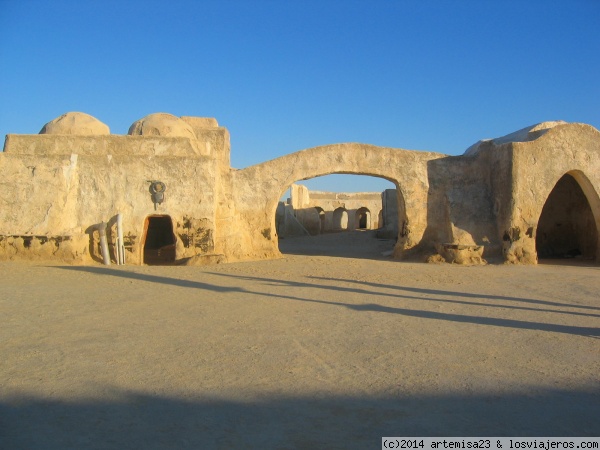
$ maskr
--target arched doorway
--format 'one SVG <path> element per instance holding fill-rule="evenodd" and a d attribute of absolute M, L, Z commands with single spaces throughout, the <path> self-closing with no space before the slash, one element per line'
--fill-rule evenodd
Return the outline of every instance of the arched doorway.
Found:
<path fill-rule="evenodd" d="M 176 240 L 173 230 L 173 225 L 171 217 L 167 215 L 156 215 L 146 217 L 144 229 L 143 252 L 143 263 L 150 265 L 166 265 L 174 263 L 176 256 L 175 246 Z"/>
<path fill-rule="evenodd" d="M 598 239 L 598 230 L 590 204 L 578 181 L 571 174 L 565 174 L 556 184 L 549 195 L 542 209 L 536 232 L 536 249 L 539 259 L 552 258 L 575 258 L 587 260 L 592 260 L 597 257 Z"/>
<path fill-rule="evenodd" d="M 347 230 L 348 226 L 348 214 L 345 208 L 339 207 L 333 211 L 333 230 L 338 231 Z"/>
<path fill-rule="evenodd" d="M 369 209 L 365 207 L 360 207 L 356 212 L 356 221 L 355 221 L 357 229 L 371 229 L 371 222 L 370 213 Z"/>

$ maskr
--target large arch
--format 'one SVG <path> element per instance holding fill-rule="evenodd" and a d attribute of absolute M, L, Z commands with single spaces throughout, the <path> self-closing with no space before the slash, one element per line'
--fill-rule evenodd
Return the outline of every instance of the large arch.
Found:
<path fill-rule="evenodd" d="M 563 258 L 580 257 L 586 260 L 597 260 L 600 256 L 600 241 L 599 237 L 600 223 L 600 198 L 589 180 L 581 170 L 572 170 L 560 177 L 548 194 L 540 212 L 535 235 L 536 249 L 538 259 L 549 258 Z"/>
<path fill-rule="evenodd" d="M 447 156 L 437 153 L 405 150 L 354 143 L 329 145 L 304 150 L 240 170 L 232 171 L 232 195 L 237 213 L 244 218 L 236 235 L 229 238 L 232 254 L 243 252 L 243 257 L 264 257 L 280 255 L 275 232 L 275 213 L 279 199 L 292 184 L 299 181 L 331 174 L 342 174 L 365 175 L 383 178 L 395 184 L 398 195 L 398 222 L 402 231 L 399 235 L 395 251 L 395 256 L 400 257 L 405 249 L 411 248 L 419 244 L 427 225 L 427 199 L 429 187 L 427 161 Z"/>

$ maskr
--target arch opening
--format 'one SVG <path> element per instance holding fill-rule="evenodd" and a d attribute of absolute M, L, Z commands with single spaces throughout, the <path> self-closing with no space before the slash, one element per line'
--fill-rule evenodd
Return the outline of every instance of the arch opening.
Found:
<path fill-rule="evenodd" d="M 391 254 L 398 236 L 397 226 L 399 213 L 405 215 L 404 207 L 399 208 L 395 199 L 401 195 L 397 190 L 397 184 L 383 178 L 357 174 L 337 174 L 317 177 L 293 183 L 281 198 L 275 214 L 275 221 L 278 249 L 285 254 L 303 254 L 365 258 L 382 257 L 382 253 Z M 346 183 L 336 183 L 339 179 Z M 384 225 L 387 231 L 382 233 Z"/>
<path fill-rule="evenodd" d="M 539 259 L 569 259 L 574 258 L 584 260 L 593 260 L 597 258 L 598 242 L 598 231 L 590 203 L 578 181 L 570 174 L 565 174 L 557 183 L 550 193 L 542 209 L 536 232 L 536 249 Z"/>
<path fill-rule="evenodd" d="M 173 223 L 171 217 L 167 215 L 155 215 L 146 217 L 144 228 L 143 255 L 143 263 L 149 265 L 165 265 L 174 264 L 176 257 L 176 238 L 173 229 Z"/>

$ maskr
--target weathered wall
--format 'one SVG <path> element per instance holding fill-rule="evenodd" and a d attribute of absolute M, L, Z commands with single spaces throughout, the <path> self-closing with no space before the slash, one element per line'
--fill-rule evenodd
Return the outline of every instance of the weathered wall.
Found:
<path fill-rule="evenodd" d="M 402 230 L 399 230 L 398 225 L 398 217 L 404 216 L 404 211 L 399 211 L 398 204 L 398 194 L 396 189 L 387 189 L 381 193 L 382 201 L 382 215 L 379 229 L 377 232 L 377 237 L 385 239 L 397 239 Z"/>
<path fill-rule="evenodd" d="M 290 205 L 279 201 L 276 212 L 276 229 L 278 237 L 303 236 L 309 236 L 310 234 L 303 224 L 295 217 L 293 207 Z"/>
<path fill-rule="evenodd" d="M 422 250 L 424 254 L 437 252 L 449 260 L 447 249 L 456 250 L 457 246 L 465 250 L 466 256 L 460 260 L 464 263 L 478 263 L 483 262 L 481 258 L 500 259 L 502 254 L 502 240 L 497 226 L 498 218 L 509 201 L 506 195 L 506 187 L 510 185 L 510 153 L 491 144 L 482 146 L 479 151 L 468 156 L 449 157 L 430 161 L 428 174 L 430 186 L 428 208 L 428 228 L 423 239 Z"/>

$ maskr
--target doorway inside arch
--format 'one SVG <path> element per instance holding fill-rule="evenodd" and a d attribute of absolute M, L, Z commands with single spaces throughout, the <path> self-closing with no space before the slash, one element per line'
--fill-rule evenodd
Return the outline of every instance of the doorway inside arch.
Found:
<path fill-rule="evenodd" d="M 176 239 L 173 230 L 173 223 L 171 217 L 167 215 L 155 215 L 146 217 L 144 229 L 143 256 L 143 263 L 149 265 L 165 265 L 174 264 L 176 257 Z"/>
<path fill-rule="evenodd" d="M 536 248 L 539 260 L 556 259 L 594 260 L 597 255 L 598 232 L 590 204 L 576 179 L 569 174 L 565 174 L 556 184 L 545 203 L 540 216 L 536 233 Z"/>

